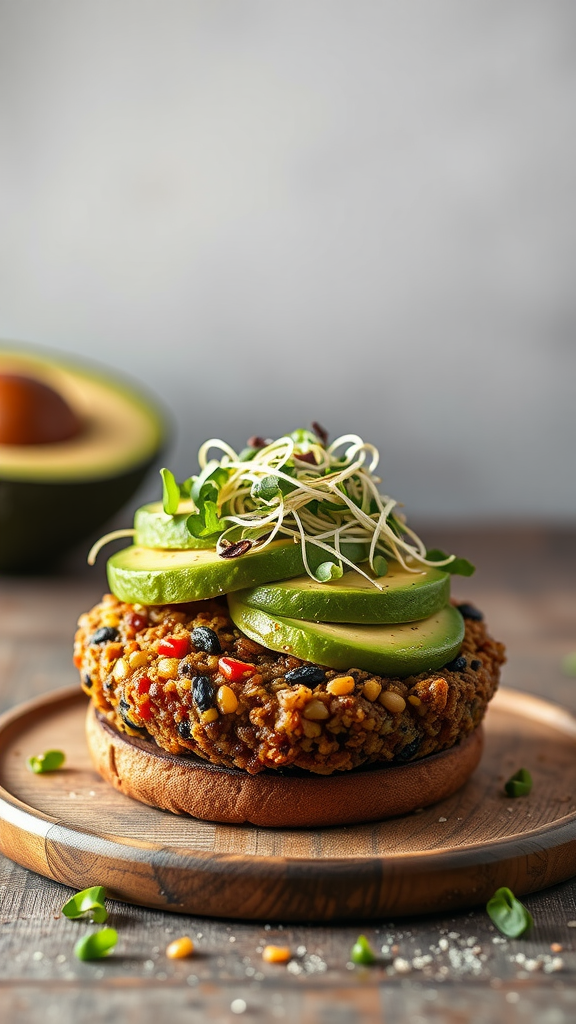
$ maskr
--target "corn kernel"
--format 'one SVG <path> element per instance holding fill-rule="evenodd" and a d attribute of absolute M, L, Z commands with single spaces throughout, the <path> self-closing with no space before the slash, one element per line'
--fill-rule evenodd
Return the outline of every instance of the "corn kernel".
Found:
<path fill-rule="evenodd" d="M 111 643 L 107 644 L 104 650 L 104 659 L 109 663 L 116 660 L 122 655 L 123 651 L 123 645 L 120 643 Z"/>
<path fill-rule="evenodd" d="M 120 619 L 116 614 L 110 612 L 103 615 L 102 618 L 102 622 L 103 626 L 108 627 L 115 628 L 119 625 Z"/>
<path fill-rule="evenodd" d="M 420 698 L 414 695 L 410 695 L 407 700 L 415 707 L 419 707 L 422 703 Z"/>
<path fill-rule="evenodd" d="M 379 698 L 379 703 L 389 711 L 394 714 L 403 712 L 406 706 L 406 702 L 402 696 L 393 691 L 384 691 Z"/>
<path fill-rule="evenodd" d="M 176 678 L 178 674 L 179 664 L 179 660 L 176 658 L 162 658 L 158 661 L 157 668 L 158 675 L 163 678 L 172 679 Z"/>
<path fill-rule="evenodd" d="M 218 690 L 216 698 L 219 710 L 223 714 L 227 714 L 234 713 L 238 707 L 238 700 L 233 690 L 228 685 L 222 685 Z"/>
<path fill-rule="evenodd" d="M 310 739 L 316 738 L 321 735 L 322 729 L 318 722 L 305 720 L 302 721 L 302 725 L 303 731 L 305 736 Z"/>
<path fill-rule="evenodd" d="M 208 724 L 212 722 L 217 720 L 218 716 L 218 712 L 216 708 L 210 708 L 210 709 L 202 713 L 200 717 L 203 723 Z"/>
<path fill-rule="evenodd" d="M 366 699 L 373 702 L 377 699 L 381 692 L 382 686 L 376 679 L 368 679 L 363 687 L 363 694 Z"/>
<path fill-rule="evenodd" d="M 125 678 L 129 674 L 129 670 L 127 665 L 124 659 L 120 658 L 114 666 L 112 673 L 115 680 L 119 681 Z"/>
<path fill-rule="evenodd" d="M 337 696 L 348 694 L 354 690 L 355 682 L 354 678 L 351 676 L 344 676 L 335 678 L 329 681 L 326 688 L 330 694 Z"/>
<path fill-rule="evenodd" d="M 266 945 L 262 952 L 262 959 L 268 963 L 285 963 L 290 960 L 292 955 L 289 947 L 284 947 L 272 945 Z"/>
<path fill-rule="evenodd" d="M 192 941 L 188 936 L 184 936 L 171 942 L 166 949 L 166 956 L 171 959 L 177 959 L 191 957 L 194 951 L 194 946 Z"/>
<path fill-rule="evenodd" d="M 131 668 L 137 668 L 146 665 L 148 660 L 148 656 L 146 652 L 141 650 L 137 650 L 132 653 L 129 657 L 129 664 Z"/>
<path fill-rule="evenodd" d="M 322 720 L 329 717 L 329 712 L 325 704 L 321 701 L 317 699 L 312 699 L 306 706 L 302 714 L 305 719 L 312 720 Z"/>

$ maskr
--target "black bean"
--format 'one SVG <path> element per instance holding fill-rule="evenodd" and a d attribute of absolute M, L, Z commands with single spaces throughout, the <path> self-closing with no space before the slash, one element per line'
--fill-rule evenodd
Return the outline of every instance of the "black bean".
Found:
<path fill-rule="evenodd" d="M 467 666 L 467 660 L 464 656 L 460 656 L 444 666 L 448 671 L 455 672 L 459 672 L 464 670 Z"/>
<path fill-rule="evenodd" d="M 318 666 L 314 665 L 302 665 L 288 672 L 285 676 L 286 681 L 290 683 L 303 683 L 309 685 L 321 683 L 325 680 L 325 671 Z"/>
<path fill-rule="evenodd" d="M 419 750 L 421 742 L 420 738 L 418 737 L 403 748 L 397 756 L 395 760 L 402 761 L 407 761 L 413 758 Z"/>
<path fill-rule="evenodd" d="M 192 698 L 199 711 L 203 712 L 208 710 L 215 705 L 215 699 L 217 688 L 213 682 L 207 676 L 196 676 L 192 681 Z"/>
<path fill-rule="evenodd" d="M 483 613 L 473 605 L 467 603 L 463 603 L 456 606 L 464 618 L 476 621 L 482 621 L 484 617 Z"/>
<path fill-rule="evenodd" d="M 92 687 L 93 683 L 92 679 L 88 673 L 84 673 L 83 676 L 83 682 L 84 686 L 88 689 Z"/>
<path fill-rule="evenodd" d="M 116 640 L 119 635 L 119 633 L 117 629 L 110 627 L 100 627 L 93 635 L 89 641 L 90 644 L 101 644 Z"/>
<path fill-rule="evenodd" d="M 127 712 L 131 710 L 129 703 L 122 698 L 119 702 L 120 716 L 125 724 L 132 729 L 141 732 L 145 732 L 147 731 L 145 727 L 139 726 L 132 721 L 128 716 Z"/>
<path fill-rule="evenodd" d="M 181 738 L 186 740 L 190 739 L 191 733 L 190 724 L 188 720 L 183 720 L 177 724 L 177 731 Z"/>
<path fill-rule="evenodd" d="M 475 659 L 471 661 L 471 668 L 473 671 L 477 671 L 481 668 L 482 664 L 480 660 L 476 659 Z"/>
<path fill-rule="evenodd" d="M 191 635 L 192 642 L 197 649 L 206 653 L 213 654 L 220 654 L 222 650 L 218 636 L 215 631 L 208 627 L 200 626 L 193 629 Z"/>

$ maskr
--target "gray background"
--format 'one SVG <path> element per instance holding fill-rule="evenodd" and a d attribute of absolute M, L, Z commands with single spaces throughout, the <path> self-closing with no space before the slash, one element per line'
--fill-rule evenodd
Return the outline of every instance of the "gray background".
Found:
<path fill-rule="evenodd" d="M 197 446 L 213 434 L 240 445 L 250 433 L 276 435 L 317 418 L 332 434 L 355 431 L 380 446 L 384 488 L 420 515 L 442 519 L 571 519 L 576 507 L 575 173 L 576 5 L 570 0 L 203 0 L 0 0 L 0 336 L 52 347 L 114 366 L 150 387 L 171 410 L 180 430 L 170 463 L 182 477 L 194 470 Z"/>

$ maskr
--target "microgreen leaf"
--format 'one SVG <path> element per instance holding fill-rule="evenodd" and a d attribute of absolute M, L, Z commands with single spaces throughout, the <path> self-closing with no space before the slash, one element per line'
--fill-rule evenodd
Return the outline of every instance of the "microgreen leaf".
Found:
<path fill-rule="evenodd" d="M 525 769 L 521 768 L 506 782 L 504 787 L 506 794 L 510 797 L 518 797 L 527 795 L 531 792 L 532 786 L 532 778 L 529 772 Z"/>
<path fill-rule="evenodd" d="M 501 887 L 487 903 L 486 910 L 491 920 L 501 933 L 511 938 L 517 938 L 533 926 L 533 919 L 531 915 L 521 902 L 517 899 L 509 888 Z"/>
<path fill-rule="evenodd" d="M 565 675 L 572 676 L 576 676 L 576 651 L 565 656 L 562 663 L 562 670 Z"/>
<path fill-rule="evenodd" d="M 106 896 L 105 889 L 101 886 L 94 886 L 79 892 L 69 900 L 62 908 L 62 913 L 68 918 L 72 920 L 87 918 L 95 923 L 102 923 L 106 921 L 108 916 L 104 903 Z"/>
<path fill-rule="evenodd" d="M 163 487 L 163 509 L 166 514 L 173 515 L 177 513 L 178 508 L 180 501 L 180 488 L 176 481 L 173 473 L 168 468 L 162 468 L 160 471 Z"/>
<path fill-rule="evenodd" d="M 226 528 L 226 524 L 221 521 L 218 516 L 218 510 L 216 502 L 212 501 L 204 501 L 201 506 L 198 512 L 190 515 L 186 522 L 187 527 L 192 536 L 199 538 L 206 537 L 222 533 Z"/>
<path fill-rule="evenodd" d="M 254 484 L 252 488 L 252 497 L 256 500 L 260 500 L 264 502 L 269 502 L 279 495 L 280 491 L 279 482 L 278 478 L 270 474 Z"/>
<path fill-rule="evenodd" d="M 46 773 L 58 770 L 65 763 L 65 754 L 59 750 L 49 750 L 43 754 L 29 757 L 26 762 L 28 769 L 32 772 L 38 774 Z"/>
<path fill-rule="evenodd" d="M 318 437 L 313 433 L 306 429 L 298 429 L 291 432 L 289 436 L 297 447 L 302 449 L 307 450 L 313 445 L 318 445 L 319 441 Z"/>
<path fill-rule="evenodd" d="M 191 490 L 193 482 L 193 477 L 189 477 L 179 485 L 180 487 L 180 494 L 182 498 L 189 498 L 191 494 Z"/>
<path fill-rule="evenodd" d="M 327 582 L 333 579 L 337 579 L 343 577 L 343 568 L 336 563 L 331 561 L 324 561 L 318 565 L 314 572 L 315 579 L 319 582 Z"/>
<path fill-rule="evenodd" d="M 192 478 L 192 482 L 190 494 L 194 502 L 199 506 L 202 500 L 207 497 L 213 500 L 217 500 L 220 487 L 228 480 L 228 471 L 221 467 L 217 460 L 210 460 L 199 475 Z M 208 483 L 210 485 L 206 491 L 204 489 Z"/>
<path fill-rule="evenodd" d="M 352 963 L 362 965 L 370 965 L 376 963 L 376 957 L 368 940 L 365 935 L 359 935 L 350 952 L 350 959 Z"/>
<path fill-rule="evenodd" d="M 380 555 L 376 555 L 373 560 L 373 569 L 376 577 L 381 577 L 387 574 L 388 568 L 388 562 L 384 557 Z"/>
<path fill-rule="evenodd" d="M 473 575 L 475 571 L 475 566 L 466 559 L 455 557 L 452 561 L 445 565 L 439 567 L 443 572 L 468 577 Z M 433 549 L 426 552 L 426 558 L 433 562 L 442 561 L 450 557 L 446 553 L 439 549 Z"/>
<path fill-rule="evenodd" d="M 99 959 L 106 957 L 113 951 L 118 941 L 118 935 L 116 930 L 112 928 L 106 928 L 90 934 L 78 940 L 74 947 L 74 953 L 78 959 L 85 961 Z"/>

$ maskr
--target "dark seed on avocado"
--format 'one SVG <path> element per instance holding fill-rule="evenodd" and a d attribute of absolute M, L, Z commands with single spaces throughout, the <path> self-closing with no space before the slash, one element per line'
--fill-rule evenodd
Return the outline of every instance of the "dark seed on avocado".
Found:
<path fill-rule="evenodd" d="M 456 672 L 463 671 L 467 666 L 467 659 L 463 656 L 459 656 L 451 662 L 444 666 L 448 671 Z"/>
<path fill-rule="evenodd" d="M 91 688 L 93 684 L 93 682 L 89 674 L 84 672 L 83 677 L 83 683 L 86 688 Z"/>
<path fill-rule="evenodd" d="M 113 641 L 117 639 L 119 635 L 118 629 L 111 627 L 102 627 L 94 633 L 89 642 L 91 644 L 101 644 Z"/>
<path fill-rule="evenodd" d="M 217 689 L 213 682 L 207 677 L 203 676 L 196 676 L 192 682 L 192 694 L 193 700 L 199 711 L 203 712 L 208 710 L 215 705 L 215 697 Z"/>
<path fill-rule="evenodd" d="M 321 683 L 325 680 L 325 673 L 320 667 L 313 665 L 303 665 L 287 673 L 285 677 L 286 681 L 290 683 L 303 683 L 309 685 Z"/>
<path fill-rule="evenodd" d="M 220 654 L 222 649 L 218 636 L 215 631 L 207 627 L 200 626 L 193 629 L 191 635 L 192 642 L 197 649 L 206 653 L 213 654 Z"/>
<path fill-rule="evenodd" d="M 181 738 L 186 740 L 190 739 L 191 734 L 190 725 L 189 721 L 185 720 L 179 722 L 177 726 L 177 731 Z"/>
<path fill-rule="evenodd" d="M 482 664 L 480 660 L 476 659 L 475 659 L 471 661 L 471 669 L 474 671 L 478 671 L 481 667 Z"/>
<path fill-rule="evenodd" d="M 484 617 L 482 612 L 472 605 L 467 603 L 456 605 L 463 617 L 476 621 L 482 621 Z"/>

